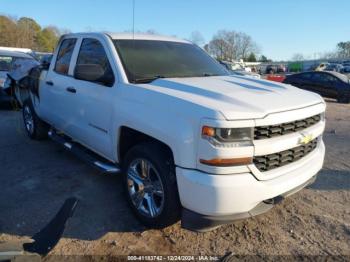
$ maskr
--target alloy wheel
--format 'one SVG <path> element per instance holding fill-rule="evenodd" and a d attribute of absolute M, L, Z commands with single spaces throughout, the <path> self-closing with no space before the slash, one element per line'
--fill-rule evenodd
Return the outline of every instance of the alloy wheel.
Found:
<path fill-rule="evenodd" d="M 128 192 L 130 196 L 132 203 L 137 210 L 143 215 L 153 218 L 158 216 L 162 211 L 164 204 L 164 191 L 161 179 L 158 172 L 151 162 L 145 159 L 136 159 L 131 162 L 127 170 L 127 174 Z"/>
<path fill-rule="evenodd" d="M 34 132 L 34 121 L 31 109 L 30 110 L 29 106 L 25 106 L 24 108 L 24 112 L 23 117 L 24 115 L 24 121 L 26 129 L 29 133 L 29 134 L 33 134 Z"/>

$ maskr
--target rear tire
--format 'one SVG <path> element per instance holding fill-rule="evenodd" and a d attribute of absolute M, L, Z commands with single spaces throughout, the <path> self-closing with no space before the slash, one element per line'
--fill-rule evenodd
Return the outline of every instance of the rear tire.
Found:
<path fill-rule="evenodd" d="M 155 142 L 145 142 L 131 148 L 126 155 L 123 166 L 124 182 L 123 180 L 126 196 L 128 201 L 134 214 L 145 226 L 153 228 L 163 228 L 173 224 L 179 220 L 181 212 L 181 206 L 178 193 L 174 163 L 171 154 L 162 145 Z"/>
<path fill-rule="evenodd" d="M 42 121 L 36 114 L 32 104 L 31 100 L 26 100 L 23 105 L 22 111 L 24 124 L 25 129 L 27 134 L 31 139 L 38 140 L 42 140 L 47 138 L 48 137 L 49 125 Z"/>
<path fill-rule="evenodd" d="M 338 103 L 350 103 L 350 94 L 348 95 L 340 93 L 338 93 L 337 100 Z"/>

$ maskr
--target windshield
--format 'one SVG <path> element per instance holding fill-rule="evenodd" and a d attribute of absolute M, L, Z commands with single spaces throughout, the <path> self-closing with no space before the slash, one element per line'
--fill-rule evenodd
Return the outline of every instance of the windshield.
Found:
<path fill-rule="evenodd" d="M 0 56 L 0 71 L 10 71 L 11 65 L 13 58 L 9 56 Z"/>
<path fill-rule="evenodd" d="M 151 81 L 157 78 L 188 77 L 213 76 L 220 75 L 227 75 L 228 73 L 224 68 L 200 48 L 192 44 L 175 42 L 150 40 L 113 40 L 114 44 L 122 61 L 125 71 L 130 82 L 140 82 L 145 79 L 149 79 Z"/>
<path fill-rule="evenodd" d="M 332 72 L 334 76 L 338 77 L 340 80 L 346 83 L 349 83 L 349 78 L 347 76 L 340 73 L 334 72 Z"/>

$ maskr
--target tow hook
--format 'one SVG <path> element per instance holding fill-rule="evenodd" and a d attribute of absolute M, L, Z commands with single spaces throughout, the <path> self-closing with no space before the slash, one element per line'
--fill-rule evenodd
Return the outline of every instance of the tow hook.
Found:
<path fill-rule="evenodd" d="M 276 205 L 278 204 L 284 200 L 284 197 L 282 196 L 277 196 L 277 197 L 269 199 L 262 201 L 266 204 Z"/>

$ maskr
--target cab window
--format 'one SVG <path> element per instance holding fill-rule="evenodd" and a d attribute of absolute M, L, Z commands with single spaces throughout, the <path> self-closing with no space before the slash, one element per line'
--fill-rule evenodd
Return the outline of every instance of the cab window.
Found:
<path fill-rule="evenodd" d="M 100 84 L 107 86 L 113 86 L 115 78 L 110 64 L 107 55 L 103 46 L 99 40 L 90 38 L 85 38 L 82 42 L 76 64 L 75 73 L 75 77 L 79 79 Z"/>
<path fill-rule="evenodd" d="M 74 38 L 69 38 L 71 39 L 66 39 L 62 41 L 57 57 L 55 66 L 54 71 L 61 74 L 68 75 L 70 62 L 74 49 L 76 43 L 76 39 Z"/>

